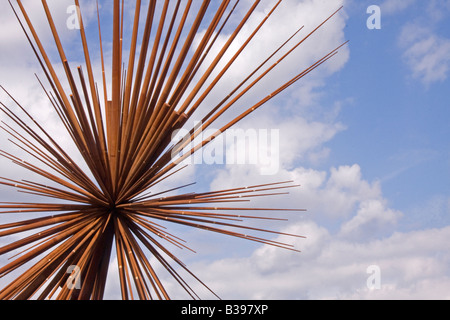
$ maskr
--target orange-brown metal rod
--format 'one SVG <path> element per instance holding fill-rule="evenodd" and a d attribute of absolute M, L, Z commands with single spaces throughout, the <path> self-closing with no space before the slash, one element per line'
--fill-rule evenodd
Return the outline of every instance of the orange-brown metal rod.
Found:
<path fill-rule="evenodd" d="M 105 134 L 103 126 L 102 115 L 100 104 L 97 98 L 96 91 L 95 82 L 94 78 L 92 65 L 89 52 L 83 20 L 79 3 L 79 0 L 75 0 L 75 4 L 80 11 L 78 16 L 80 27 L 80 32 L 83 48 L 84 54 L 87 70 L 92 101 L 94 109 L 96 125 L 96 130 L 98 134 L 98 145 L 101 149 L 104 156 L 106 150 L 106 143 Z"/>
<path fill-rule="evenodd" d="M 37 45 L 53 81 L 58 91 L 59 95 L 67 109 L 66 109 L 69 121 L 70 121 L 76 132 L 78 137 L 82 137 L 81 128 L 77 124 L 77 120 L 72 108 L 69 100 L 64 90 L 45 50 L 35 30 L 21 1 L 22 0 L 16 0 L 26 21 L 29 28 Z"/>
<path fill-rule="evenodd" d="M 184 104 L 180 108 L 179 112 L 184 113 L 208 78 L 232 43 L 240 32 L 247 21 L 256 9 L 260 1 L 256 0 L 240 23 L 236 28 L 213 62 L 186 99 Z M 256 29 L 248 39 L 244 43 L 222 69 L 201 96 L 191 108 L 191 109 L 195 110 L 207 96 L 240 54 L 254 36 L 256 33 Z M 270 15 L 282 0 L 279 0 L 269 14 L 257 28 L 258 29 L 262 26 Z M 195 112 L 193 111 L 188 112 L 188 116 Z"/>

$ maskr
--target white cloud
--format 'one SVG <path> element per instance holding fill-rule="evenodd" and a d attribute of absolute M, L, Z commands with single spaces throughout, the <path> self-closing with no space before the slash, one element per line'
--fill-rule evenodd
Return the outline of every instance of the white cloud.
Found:
<path fill-rule="evenodd" d="M 445 241 L 450 235 L 450 227 L 405 233 L 396 233 L 389 237 L 365 243 L 351 242 L 342 239 L 310 220 L 288 227 L 289 232 L 307 233 L 311 238 L 298 241 L 297 245 L 304 248 L 304 252 L 299 254 L 264 246 L 258 249 L 249 257 L 224 259 L 208 263 L 199 263 L 193 266 L 193 271 L 201 275 L 204 280 L 225 299 L 448 299 L 450 282 L 448 265 L 450 257 Z M 367 272 L 368 266 L 377 265 L 380 270 L 380 289 L 370 289 L 367 285 L 367 280 L 371 274 Z"/>
<path fill-rule="evenodd" d="M 391 231 L 391 229 L 397 222 L 398 218 L 402 216 L 402 213 L 385 207 L 385 201 L 377 200 L 370 200 L 361 202 L 356 215 L 350 220 L 344 223 L 341 228 L 341 236 L 348 237 L 355 237 L 358 239 L 365 238 L 380 237 L 383 231 Z"/>
<path fill-rule="evenodd" d="M 355 165 L 349 166 L 341 166 L 338 168 L 331 168 L 329 173 L 320 172 L 315 170 L 300 168 L 296 168 L 292 173 L 292 178 L 304 186 L 298 191 L 297 196 L 298 200 L 306 202 L 307 209 L 328 217 L 343 218 L 348 217 L 356 208 L 359 203 L 374 199 L 378 200 L 382 198 L 380 185 L 376 182 L 370 183 L 363 179 L 359 165 Z M 310 186 L 308 181 L 312 177 L 315 182 Z"/>
<path fill-rule="evenodd" d="M 410 69 L 412 77 L 421 81 L 427 86 L 436 82 L 442 82 L 448 78 L 450 67 L 450 39 L 446 36 L 440 35 L 437 30 L 446 28 L 440 24 L 448 18 L 450 13 L 450 2 L 433 0 L 424 2 L 413 0 L 386 0 L 381 3 L 382 14 L 393 15 L 406 11 L 411 12 L 415 12 L 415 16 L 411 15 L 403 26 L 400 33 L 398 42 L 403 51 L 403 59 L 405 63 Z"/>
<path fill-rule="evenodd" d="M 294 168 L 297 162 L 313 164 L 317 164 L 328 157 L 329 151 L 325 144 L 331 140 L 340 132 L 345 130 L 345 126 L 334 119 L 324 120 L 311 120 L 295 113 L 288 117 L 276 113 L 278 106 L 273 104 L 268 104 L 266 109 L 254 114 L 251 118 L 237 125 L 240 128 L 257 130 L 259 128 L 263 128 L 269 130 L 277 130 L 279 134 L 279 140 L 276 145 L 271 145 L 272 149 L 277 154 L 272 154 L 273 157 L 279 160 L 279 168 Z M 271 173 L 275 175 L 280 171 L 275 171 Z"/>
<path fill-rule="evenodd" d="M 256 200 L 259 206 L 275 207 L 278 205 L 284 208 L 304 208 L 308 210 L 307 216 L 312 216 L 316 221 L 320 221 L 325 227 L 342 222 L 340 236 L 365 241 L 384 234 L 389 234 L 401 216 L 400 212 L 388 208 L 386 201 L 383 196 L 380 184 L 376 181 L 371 183 L 362 178 L 361 168 L 357 165 L 341 166 L 337 168 L 331 168 L 329 172 L 299 167 L 292 170 L 282 169 L 276 177 L 261 177 L 257 169 L 246 166 L 230 166 L 225 170 L 219 171 L 216 178 L 211 185 L 212 190 L 222 187 L 227 188 L 240 185 L 248 185 L 248 180 L 254 183 L 272 181 L 285 181 L 292 180 L 301 185 L 299 188 L 288 190 L 290 194 L 280 200 L 272 198 Z"/>
<path fill-rule="evenodd" d="M 316 0 L 298 1 L 282 2 L 274 13 L 233 64 L 205 104 L 209 106 L 214 99 L 219 101 L 262 62 L 297 30 L 303 25 L 305 26 L 290 43 L 259 71 L 258 75 L 278 60 L 288 50 L 303 38 L 341 5 L 343 1 L 335 1 L 331 6 L 329 2 Z M 305 69 L 346 40 L 343 30 L 346 18 L 345 12 L 341 11 L 330 20 L 279 64 L 257 85 L 252 88 L 251 93 L 237 102 L 233 110 L 228 111 L 225 115 L 237 113 L 237 109 L 241 112 L 276 89 L 290 79 Z M 287 104 L 283 103 L 283 110 L 298 110 L 303 106 L 316 100 L 318 94 L 314 90 L 322 86 L 324 77 L 335 72 L 343 67 L 348 60 L 349 56 L 348 47 L 344 47 L 340 50 L 339 54 L 295 85 L 295 89 L 290 90 L 294 99 Z M 223 66 L 234 54 L 255 29 L 272 7 L 275 2 L 262 2 L 255 13 L 244 27 L 219 65 Z M 228 39 L 229 34 L 222 34 L 217 40 L 216 51 L 209 56 L 209 60 L 204 63 L 205 69 Z M 266 104 L 257 113 L 265 112 L 269 108 Z M 248 5 L 238 6 L 241 11 L 248 10 Z"/>
<path fill-rule="evenodd" d="M 412 77 L 418 79 L 427 85 L 437 82 L 441 82 L 447 79 L 450 69 L 450 38 L 444 33 L 439 31 L 446 28 L 442 24 L 450 15 L 450 1 L 436 1 L 434 0 L 420 3 L 421 14 L 408 21 L 402 28 L 399 37 L 399 41 L 400 47 L 404 50 L 403 59 L 412 72 Z M 404 1 L 404 9 L 415 1 Z"/>
<path fill-rule="evenodd" d="M 413 77 L 420 80 L 425 84 L 429 84 L 446 80 L 450 70 L 450 39 L 438 35 L 428 28 L 415 24 L 407 24 L 402 30 L 400 38 L 400 43 L 405 49 L 403 56 L 406 63 L 411 70 Z"/>

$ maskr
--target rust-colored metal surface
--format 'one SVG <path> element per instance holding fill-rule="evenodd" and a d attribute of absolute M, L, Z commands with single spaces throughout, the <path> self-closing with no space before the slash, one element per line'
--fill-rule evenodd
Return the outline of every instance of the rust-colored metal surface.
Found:
<path fill-rule="evenodd" d="M 27 110 L 2 87 L 12 101 L 1 103 L 1 110 L 9 119 L 10 124 L 2 123 L 2 128 L 14 144 L 28 153 L 30 159 L 21 159 L 5 151 L 0 153 L 15 164 L 47 179 L 48 185 L 27 180 L 0 178 L 0 184 L 30 195 L 40 196 L 41 202 L 0 202 L 1 217 L 14 217 L 17 221 L 0 224 L 0 237 L 14 236 L 8 244 L 0 248 L 0 255 L 9 255 L 10 262 L 0 267 L 0 277 L 16 272 L 18 276 L 0 290 L 0 299 L 103 299 L 112 255 L 117 259 L 122 299 L 171 299 L 154 265 L 159 263 L 192 298 L 199 298 L 180 271 L 203 283 L 165 245 L 191 249 L 157 221 L 163 221 L 205 230 L 296 251 L 291 245 L 252 235 L 251 231 L 278 234 L 284 233 L 252 227 L 241 222 L 252 219 L 267 219 L 280 220 L 278 213 L 288 209 L 245 207 L 250 198 L 283 194 L 284 190 L 297 186 L 291 181 L 280 182 L 199 193 L 181 193 L 180 189 L 190 186 L 180 182 L 180 187 L 153 194 L 151 189 L 184 168 L 181 162 L 336 54 L 338 47 L 267 95 L 222 126 L 215 134 L 204 138 L 186 152 L 186 147 L 220 118 L 261 80 L 339 10 L 333 14 L 309 34 L 295 41 L 301 27 L 274 52 L 268 52 L 266 59 L 229 92 L 224 93 L 224 99 L 200 117 L 201 126 L 191 126 L 188 135 L 174 144 L 171 137 L 175 130 L 187 126 L 215 86 L 281 3 L 277 2 L 246 39 L 238 44 L 236 39 L 260 3 L 256 0 L 241 17 L 234 17 L 239 1 L 223 0 L 211 14 L 211 1 L 203 0 L 194 13 L 193 0 L 172 2 L 166 1 L 159 7 L 151 0 L 146 8 L 137 0 L 130 46 L 123 47 L 124 13 L 123 1 L 112 0 L 113 12 L 111 69 L 104 53 L 98 8 L 99 51 L 102 67 L 102 79 L 96 79 L 83 21 L 80 15 L 80 37 L 85 59 L 84 65 L 73 70 L 68 61 L 51 12 L 45 0 L 41 1 L 64 72 L 59 75 L 36 31 L 24 5 L 18 0 L 11 6 L 41 66 L 45 81 L 38 80 L 85 163 L 81 165 L 47 132 L 45 126 L 36 122 Z M 230 22 L 230 18 L 239 19 L 224 44 L 219 45 L 216 41 Z M 36 218 L 21 220 L 23 213 L 36 213 Z M 67 284 L 76 276 L 80 278 L 79 286 Z M 277 213 L 270 217 L 256 214 L 263 211 Z M 231 46 L 237 44 L 239 49 L 230 55 Z M 284 50 L 280 58 L 273 62 L 273 57 Z M 201 26 L 204 32 L 195 45 Z M 104 90 L 99 90 L 97 81 L 101 81 Z M 123 59 L 126 51 L 129 59 Z"/>

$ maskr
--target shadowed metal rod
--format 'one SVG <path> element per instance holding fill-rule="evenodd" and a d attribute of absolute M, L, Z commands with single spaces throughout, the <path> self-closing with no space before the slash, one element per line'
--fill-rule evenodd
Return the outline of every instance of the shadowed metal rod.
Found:
<path fill-rule="evenodd" d="M 124 44 L 124 0 L 112 1 L 112 26 L 111 69 L 107 68 L 100 24 L 100 7 L 97 0 L 98 56 L 101 60 L 101 89 L 97 84 L 85 27 L 81 14 L 79 19 L 81 46 L 85 64 L 72 71 L 47 0 L 40 0 L 60 59 L 60 66 L 54 65 L 29 16 L 25 5 L 19 0 L 14 5 L 8 1 L 40 65 L 50 88 L 46 89 L 43 80 L 36 78 L 79 154 L 71 154 L 2 86 L 13 106 L 0 102 L 0 109 L 11 123 L 1 122 L 0 127 L 14 145 L 24 151 L 27 157 L 23 159 L 1 149 L 0 156 L 44 179 L 46 183 L 0 176 L 0 185 L 15 189 L 30 196 L 39 196 L 44 202 L 0 202 L 0 218 L 8 217 L 8 221 L 0 225 L 0 238 L 12 236 L 11 241 L 0 248 L 0 255 L 10 255 L 7 264 L 0 267 L 0 278 L 13 274 L 19 274 L 0 290 L 0 299 L 103 299 L 112 257 L 116 259 L 122 299 L 171 299 L 167 287 L 158 271 L 157 264 L 193 299 L 200 298 L 182 273 L 187 274 L 217 296 L 212 290 L 195 275 L 164 244 L 193 251 L 184 240 L 171 233 L 160 223 L 165 222 L 209 231 L 294 251 L 293 245 L 261 236 L 265 234 L 293 237 L 302 236 L 246 225 L 247 220 L 285 221 L 281 213 L 305 211 L 300 209 L 254 207 L 248 205 L 252 199 L 287 194 L 289 189 L 299 187 L 292 181 L 276 182 L 197 193 L 180 191 L 193 185 L 182 183 L 177 186 L 160 191 L 164 181 L 186 167 L 182 162 L 336 54 L 341 46 L 336 48 L 271 91 L 233 118 L 228 118 L 227 111 L 306 41 L 315 32 L 343 8 L 334 12 L 307 35 L 291 44 L 303 26 L 296 30 L 228 92 L 223 92 L 224 98 L 215 106 L 203 109 L 203 104 L 227 72 L 259 33 L 283 1 L 276 2 L 247 36 L 243 32 L 262 1 L 255 0 L 246 10 L 238 10 L 241 1 L 221 0 L 212 8 L 211 1 L 149 1 L 146 11 L 140 0 L 136 0 L 129 47 Z M 198 140 L 201 134 L 219 119 L 228 119 L 215 134 Z M 175 131 L 187 127 L 188 133 L 177 141 L 172 141 Z M 188 126 L 188 121 L 201 111 L 201 125 Z M 111 83 L 106 83 L 109 69 Z M 221 35 L 226 41 L 216 41 Z M 127 64 L 123 54 L 128 54 Z"/>

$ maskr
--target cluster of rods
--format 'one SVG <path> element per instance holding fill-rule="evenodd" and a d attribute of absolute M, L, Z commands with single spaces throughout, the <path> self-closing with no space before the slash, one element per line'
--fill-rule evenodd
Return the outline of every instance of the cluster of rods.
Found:
<path fill-rule="evenodd" d="M 21 274 L 0 290 L 0 299 L 103 299 L 114 247 L 118 266 L 122 299 L 171 299 L 149 258 L 156 260 L 193 299 L 200 298 L 171 263 L 185 271 L 215 294 L 162 244 L 161 239 L 177 247 L 190 249 L 183 240 L 170 233 L 158 220 L 206 230 L 293 250 L 291 245 L 239 232 L 235 229 L 281 235 L 298 236 L 241 225 L 245 219 L 284 220 L 277 217 L 256 216 L 251 213 L 262 211 L 299 211 L 303 209 L 284 209 L 239 207 L 230 203 L 248 202 L 251 198 L 283 194 L 282 189 L 295 187 L 291 181 L 273 183 L 200 193 L 165 194 L 189 186 L 185 185 L 156 193 L 150 192 L 159 184 L 185 167 L 182 162 L 222 133 L 336 54 L 339 46 L 220 128 L 216 133 L 206 138 L 184 153 L 187 144 L 172 142 L 172 132 L 183 127 L 281 3 L 277 2 L 227 61 L 222 62 L 261 1 L 255 1 L 240 19 L 224 43 L 217 49 L 216 41 L 236 11 L 239 1 L 222 0 L 213 14 L 206 14 L 212 1 L 202 0 L 197 11 L 193 10 L 193 1 L 165 1 L 158 10 L 157 1 L 149 1 L 140 43 L 138 38 L 142 6 L 141 1 L 137 0 L 127 67 L 123 57 L 124 1 L 113 0 L 111 91 L 108 98 L 104 54 L 102 43 L 98 2 L 97 12 L 103 87 L 103 96 L 95 80 L 82 15 L 79 15 L 80 32 L 86 70 L 79 66 L 75 74 L 69 65 L 55 23 L 46 0 L 41 1 L 59 54 L 69 89 L 66 91 L 38 35 L 22 2 L 18 0 L 10 5 L 34 52 L 51 89 L 47 90 L 39 78 L 42 88 L 82 157 L 88 170 L 82 168 L 5 88 L 0 87 L 23 114 L 19 116 L 9 107 L 1 102 L 0 109 L 20 130 L 2 121 L 1 128 L 12 137 L 11 141 L 39 164 L 34 164 L 1 150 L 0 154 L 20 166 L 52 182 L 48 185 L 31 181 L 0 178 L 0 184 L 17 189 L 21 192 L 48 198 L 48 203 L 0 202 L 0 214 L 39 214 L 34 218 L 0 225 L 0 237 L 21 235 L 18 240 L 0 247 L 0 255 L 15 253 L 10 262 L 0 268 L 0 278 L 18 269 Z M 285 49 L 303 27 L 298 30 L 273 52 L 201 119 L 181 141 L 192 141 L 230 108 L 245 94 L 341 9 L 341 7 L 311 32 L 298 41 L 289 50 Z M 75 275 L 67 270 L 76 265 L 81 286 L 68 286 L 67 282 Z M 193 45 L 202 25 L 206 27 L 197 44 Z M 284 53 L 274 62 L 274 56 L 284 49 Z M 218 52 L 211 59 L 207 59 L 211 52 Z M 171 155 L 182 153 L 175 160 Z M 194 14 L 194 19 L 188 20 L 189 14 Z"/>

